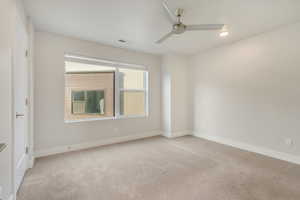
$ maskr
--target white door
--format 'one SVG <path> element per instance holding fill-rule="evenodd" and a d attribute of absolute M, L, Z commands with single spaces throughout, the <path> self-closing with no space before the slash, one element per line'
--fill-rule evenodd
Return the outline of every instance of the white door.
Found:
<path fill-rule="evenodd" d="M 26 99 L 28 94 L 28 72 L 26 50 L 27 52 L 28 41 L 26 29 L 23 23 L 19 20 L 17 20 L 16 31 L 16 41 L 14 51 L 13 81 L 14 83 L 14 109 L 15 113 L 14 128 L 14 141 L 15 181 L 15 190 L 16 192 L 19 188 L 24 176 L 27 169 L 27 163 L 28 157 L 26 153 L 27 140 L 28 110 L 26 103 Z"/>

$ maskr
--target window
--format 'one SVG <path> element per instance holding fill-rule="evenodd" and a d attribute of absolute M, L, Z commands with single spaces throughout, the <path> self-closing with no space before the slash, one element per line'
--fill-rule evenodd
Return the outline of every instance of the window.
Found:
<path fill-rule="evenodd" d="M 146 108 L 147 84 L 146 82 L 147 78 L 147 72 L 141 70 L 125 69 L 120 69 L 119 72 L 120 94 L 120 115 L 122 116 L 126 116 L 145 115 L 146 113 L 145 106 Z"/>
<path fill-rule="evenodd" d="M 72 90 L 71 95 L 72 93 L 72 113 L 73 115 L 78 114 L 93 114 L 104 115 L 105 113 L 105 105 L 104 90 L 86 90 L 82 91 Z"/>
<path fill-rule="evenodd" d="M 65 73 L 65 120 L 71 121 L 83 119 L 110 118 L 114 117 L 114 101 L 115 97 L 114 84 L 115 84 L 114 79 L 115 73 L 112 68 L 111 71 L 103 71 L 85 72 L 81 71 L 79 72 L 69 71 Z M 73 63 L 67 63 L 71 65 Z"/>
<path fill-rule="evenodd" d="M 86 120 L 109 119 L 114 119 L 132 117 L 143 117 L 148 115 L 148 72 L 144 67 L 113 62 L 67 55 L 65 58 L 65 121 L 69 122 Z"/>

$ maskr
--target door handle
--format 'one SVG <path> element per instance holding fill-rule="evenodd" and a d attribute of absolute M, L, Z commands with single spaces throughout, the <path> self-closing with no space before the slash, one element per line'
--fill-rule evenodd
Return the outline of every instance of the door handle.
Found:
<path fill-rule="evenodd" d="M 24 114 L 20 113 L 16 113 L 16 118 L 22 117 L 26 116 Z"/>

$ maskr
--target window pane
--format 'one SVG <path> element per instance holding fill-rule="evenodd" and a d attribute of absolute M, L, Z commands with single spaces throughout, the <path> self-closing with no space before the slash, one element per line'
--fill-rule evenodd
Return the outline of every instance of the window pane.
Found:
<path fill-rule="evenodd" d="M 104 91 L 87 91 L 87 98 L 86 113 L 93 113 L 104 114 L 104 106 L 102 106 L 102 104 L 104 105 Z"/>
<path fill-rule="evenodd" d="M 96 114 L 103 115 L 105 114 L 104 109 L 105 100 L 104 96 L 104 92 L 105 91 L 101 90 L 93 91 L 72 91 L 72 113 L 75 114 Z"/>
<path fill-rule="evenodd" d="M 65 73 L 65 120 L 73 120 L 90 119 L 110 117 L 114 117 L 114 72 L 98 72 L 94 73 L 88 72 L 90 73 Z"/>
<path fill-rule="evenodd" d="M 122 91 L 120 97 L 120 115 L 145 115 L 145 92 L 127 91 Z"/>
<path fill-rule="evenodd" d="M 127 69 L 122 68 L 122 69 L 118 70 L 120 71 L 120 88 L 129 89 L 144 89 L 145 87 L 145 74 L 146 72 L 141 70 Z"/>
<path fill-rule="evenodd" d="M 72 91 L 72 97 L 73 101 L 84 101 L 85 99 L 85 95 L 84 91 Z"/>

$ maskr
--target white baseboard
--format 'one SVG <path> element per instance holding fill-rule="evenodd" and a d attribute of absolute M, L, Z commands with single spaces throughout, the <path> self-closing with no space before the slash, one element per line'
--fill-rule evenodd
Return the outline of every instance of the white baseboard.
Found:
<path fill-rule="evenodd" d="M 220 137 L 207 135 L 203 134 L 195 133 L 195 132 L 192 134 L 196 137 L 202 138 L 208 140 L 223 144 L 234 147 L 244 150 L 260 154 L 270 157 L 278 159 L 297 164 L 300 164 L 300 157 L 286 153 L 277 151 L 262 147 L 260 147 L 233 140 Z"/>
<path fill-rule="evenodd" d="M 28 161 L 27 168 L 29 169 L 33 168 L 35 160 L 36 159 L 32 156 L 29 156 Z"/>
<path fill-rule="evenodd" d="M 95 147 L 113 144 L 118 143 L 131 141 L 155 136 L 162 135 L 162 132 L 159 130 L 155 131 L 146 132 L 138 134 L 137 134 L 119 137 L 115 137 L 101 140 L 78 144 L 74 144 L 56 147 L 54 148 L 36 151 L 34 155 L 35 158 L 47 156 L 62 153 L 73 151 L 75 151 Z"/>
<path fill-rule="evenodd" d="M 24 175 L 26 172 L 28 168 L 28 156 L 24 151 L 24 153 L 20 159 L 19 160 L 16 166 L 14 177 L 14 183 L 16 188 L 14 189 L 17 191 L 21 185 L 22 181 L 23 181 Z"/>
<path fill-rule="evenodd" d="M 164 132 L 163 135 L 164 136 L 168 138 L 174 138 L 190 135 L 192 135 L 193 132 L 189 130 L 182 130 L 184 131 L 169 132 Z"/>

